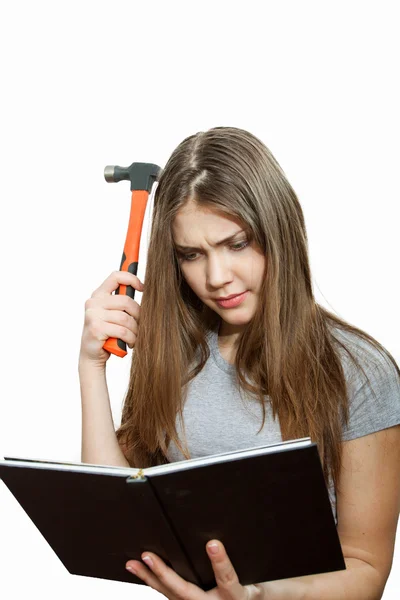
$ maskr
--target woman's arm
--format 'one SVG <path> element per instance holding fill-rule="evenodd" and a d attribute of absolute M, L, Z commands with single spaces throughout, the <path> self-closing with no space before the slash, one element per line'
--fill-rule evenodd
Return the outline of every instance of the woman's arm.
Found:
<path fill-rule="evenodd" d="M 347 568 L 343 571 L 269 582 L 260 584 L 265 600 L 380 600 L 391 569 L 396 531 L 400 507 L 400 425 L 353 440 L 343 442 L 342 465 L 340 484 L 337 495 L 338 531 Z"/>
<path fill-rule="evenodd" d="M 98 367 L 89 362 L 79 361 L 79 372 L 82 406 L 82 438 L 81 461 L 85 463 L 130 467 L 119 445 L 115 432 L 106 379 L 106 366 Z"/>
<path fill-rule="evenodd" d="M 115 432 L 106 379 L 106 364 L 111 354 L 104 349 L 104 341 L 111 337 L 123 340 L 131 349 L 135 345 L 138 329 L 140 306 L 131 298 L 123 294 L 112 294 L 121 285 L 128 285 L 143 292 L 143 283 L 133 274 L 123 271 L 115 271 L 107 278 L 85 303 L 85 317 L 79 356 L 79 371 L 82 405 L 82 438 L 81 461 L 94 464 L 130 467 L 121 449 Z"/>

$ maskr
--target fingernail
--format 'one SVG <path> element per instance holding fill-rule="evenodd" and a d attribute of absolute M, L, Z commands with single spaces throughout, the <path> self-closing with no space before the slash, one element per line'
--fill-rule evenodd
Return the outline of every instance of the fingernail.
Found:
<path fill-rule="evenodd" d="M 137 573 L 134 567 L 130 566 L 126 566 L 126 569 L 132 573 L 132 574 L 137 575 Z"/>
<path fill-rule="evenodd" d="M 214 543 L 213 544 L 209 544 L 207 547 L 210 553 L 214 555 L 218 553 L 219 549 L 218 544 Z"/>
<path fill-rule="evenodd" d="M 150 568 L 153 568 L 153 562 L 150 556 L 146 555 L 147 556 L 143 556 L 142 559 Z"/>

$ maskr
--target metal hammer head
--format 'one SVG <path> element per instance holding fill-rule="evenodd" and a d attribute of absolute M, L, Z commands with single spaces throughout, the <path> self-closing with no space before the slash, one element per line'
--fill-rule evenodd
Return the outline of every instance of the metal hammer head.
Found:
<path fill-rule="evenodd" d="M 111 166 L 111 165 L 106 166 L 104 170 L 104 176 L 107 182 L 118 182 L 122 180 L 129 180 L 131 183 L 131 191 L 136 190 L 146 190 L 150 193 L 153 184 L 162 169 L 158 165 L 151 163 L 144 163 L 134 162 L 128 167 Z"/>

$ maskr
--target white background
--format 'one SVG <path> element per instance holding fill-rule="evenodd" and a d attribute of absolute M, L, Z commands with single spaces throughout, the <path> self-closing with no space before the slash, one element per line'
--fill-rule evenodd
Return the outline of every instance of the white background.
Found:
<path fill-rule="evenodd" d="M 120 263 L 130 208 L 129 183 L 107 184 L 102 176 L 105 165 L 148 161 L 164 166 L 173 149 L 188 135 L 219 125 L 242 127 L 259 136 L 274 154 L 297 193 L 305 213 L 316 296 L 319 301 L 377 338 L 400 361 L 398 260 L 399 256 L 399 51 L 397 2 L 307 1 L 246 2 L 106 1 L 16 1 L 3 3 L 0 26 L 1 86 L 1 280 L 2 382 L 0 432 L 0 455 L 80 461 L 81 414 L 77 366 L 85 300 Z M 31 596 L 45 599 L 97 597 L 156 597 L 156 591 L 140 586 L 69 575 L 4 484 L 0 482 L 1 579 L 0 594 L 8 600 Z M 109 358 L 108 379 L 115 425 L 119 424 L 123 398 L 127 385 L 130 359 Z M 398 545 L 384 600 L 398 599 L 400 552 Z M 145 240 L 141 250 L 139 277 L 144 278 Z"/>

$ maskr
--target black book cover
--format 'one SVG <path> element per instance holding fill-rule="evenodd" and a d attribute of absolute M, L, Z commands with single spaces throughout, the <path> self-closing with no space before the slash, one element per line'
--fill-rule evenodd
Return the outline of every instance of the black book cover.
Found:
<path fill-rule="evenodd" d="M 189 466 L 176 471 L 173 462 L 164 469 L 145 469 L 143 478 L 131 477 L 129 469 L 86 468 L 84 464 L 71 467 L 46 466 L 44 460 L 39 469 L 33 460 L 30 466 L 0 462 L 0 476 L 71 574 L 142 584 L 145 583 L 126 571 L 125 564 L 129 559 L 141 560 L 141 555 L 145 550 L 154 552 L 185 579 L 198 585 L 206 591 L 216 586 L 214 576 L 205 548 L 206 543 L 213 538 L 222 540 L 242 585 L 265 581 L 344 569 L 345 565 L 316 445 L 311 444 L 300 448 L 286 449 L 242 458 L 238 452 L 233 458 L 205 465 L 195 461 Z"/>
<path fill-rule="evenodd" d="M 316 444 L 296 450 L 288 450 L 199 467 L 174 473 L 151 475 L 150 481 L 165 511 L 199 576 L 203 589 L 210 589 L 216 585 L 209 557 L 203 550 L 207 541 L 214 538 L 222 541 L 242 585 L 266 581 L 345 569 L 345 565 Z"/>
<path fill-rule="evenodd" d="M 147 481 L 136 480 L 134 486 L 127 488 L 127 475 L 116 475 L 55 470 L 48 468 L 9 467 L 0 463 L 0 475 L 6 485 L 71 574 L 87 576 L 132 583 L 145 584 L 142 580 L 129 573 L 124 566 L 129 559 L 141 560 L 142 551 L 151 551 L 160 556 L 169 566 L 180 571 L 182 577 L 195 583 L 199 583 L 194 573 L 188 566 L 186 557 L 170 528 Z"/>

